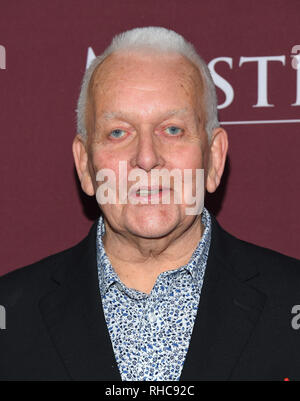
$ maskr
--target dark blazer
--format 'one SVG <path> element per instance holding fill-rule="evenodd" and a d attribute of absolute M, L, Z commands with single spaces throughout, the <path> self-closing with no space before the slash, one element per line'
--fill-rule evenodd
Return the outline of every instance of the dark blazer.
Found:
<path fill-rule="evenodd" d="M 291 310 L 294 305 L 300 304 L 300 261 L 261 247 L 239 240 L 222 229 L 216 219 L 212 216 L 212 238 L 200 301 L 189 348 L 180 380 L 282 380 L 286 378 L 300 381 L 300 330 L 293 329 L 291 323 L 293 316 Z M 74 247 L 12 272 L 0 278 L 0 304 L 6 307 L 6 330 L 0 330 L 0 378 L 11 380 L 98 380 L 102 381 L 121 380 L 104 318 L 98 284 L 96 260 L 96 221 L 92 226 L 87 237 Z"/>

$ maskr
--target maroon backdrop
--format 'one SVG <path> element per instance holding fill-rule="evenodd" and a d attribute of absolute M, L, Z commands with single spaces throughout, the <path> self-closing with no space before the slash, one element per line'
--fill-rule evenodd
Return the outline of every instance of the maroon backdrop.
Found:
<path fill-rule="evenodd" d="M 215 70 L 233 87 L 234 99 L 229 106 L 220 110 L 220 121 L 295 120 L 300 119 L 300 106 L 296 104 L 297 71 L 291 64 L 292 47 L 300 43 L 299 27 L 300 1 L 262 1 L 133 0 L 0 0 L 0 43 L 5 49 L 5 69 L 0 69 L 0 103 L 1 229 L 0 233 L 1 255 L 0 275 L 71 246 L 84 237 L 98 213 L 96 202 L 81 193 L 75 173 L 71 149 L 72 140 L 76 132 L 75 111 L 81 78 L 85 69 L 89 46 L 97 54 L 101 53 L 115 34 L 134 27 L 154 25 L 174 29 L 192 42 L 207 62 L 223 56 L 232 60 L 216 63 Z M 225 229 L 240 238 L 300 259 L 299 233 L 300 229 L 298 208 L 300 199 L 299 177 L 300 122 L 268 123 L 226 125 L 230 140 L 229 155 L 222 183 L 217 192 L 207 198 L 207 205 Z M 241 64 L 240 57 L 253 57 L 285 56 L 285 62 L 270 62 L 268 66 L 268 101 L 274 107 L 253 107 L 257 102 L 258 63 L 250 62 Z M 219 105 L 226 100 L 225 91 L 218 89 Z"/>

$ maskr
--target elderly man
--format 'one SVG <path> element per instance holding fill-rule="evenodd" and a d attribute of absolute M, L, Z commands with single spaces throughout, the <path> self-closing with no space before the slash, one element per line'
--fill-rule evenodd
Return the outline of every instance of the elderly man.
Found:
<path fill-rule="evenodd" d="M 175 32 L 160 28 L 149 27 L 132 30 L 117 36 L 103 54 L 95 59 L 85 74 L 78 104 L 78 134 L 72 143 L 76 168 L 83 191 L 90 196 L 96 195 L 102 214 L 92 227 L 87 237 L 76 246 L 7 275 L 0 280 L 0 302 L 6 309 L 7 329 L 1 331 L 0 377 L 9 379 L 110 380 L 269 380 L 300 379 L 300 333 L 297 329 L 297 316 L 292 314 L 292 308 L 299 303 L 300 265 L 298 261 L 270 250 L 239 240 L 222 229 L 216 220 L 203 205 L 205 191 L 214 192 L 220 183 L 228 147 L 227 133 L 218 124 L 215 88 L 207 67 L 191 45 Z M 177 175 L 170 175 L 168 186 L 159 178 L 158 185 L 153 185 L 152 174 L 162 171 L 171 172 L 176 170 Z M 138 172 L 142 178 L 137 188 L 129 176 Z M 188 179 L 187 170 L 196 173 Z M 192 197 L 196 206 L 191 213 Z"/>

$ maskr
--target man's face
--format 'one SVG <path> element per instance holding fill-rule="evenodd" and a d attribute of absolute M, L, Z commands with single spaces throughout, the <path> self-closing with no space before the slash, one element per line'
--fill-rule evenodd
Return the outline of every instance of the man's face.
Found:
<path fill-rule="evenodd" d="M 183 178 L 185 169 L 203 169 L 205 164 L 205 155 L 207 148 L 207 135 L 204 129 L 204 116 L 202 103 L 203 87 L 199 71 L 186 59 L 178 54 L 119 53 L 109 56 L 96 72 L 93 81 L 90 106 L 88 113 L 89 138 L 87 143 L 89 170 L 95 192 L 102 183 L 95 180 L 97 172 L 102 169 L 111 169 L 115 174 L 118 185 L 119 175 L 119 161 L 127 161 L 127 175 L 134 169 L 141 169 L 148 175 L 148 189 L 152 189 L 150 178 L 152 169 L 181 169 Z M 178 230 L 182 232 L 190 226 L 197 216 L 187 216 L 185 198 L 181 204 L 176 204 L 172 198 L 175 183 L 170 181 L 171 204 L 152 204 L 148 195 L 149 202 L 120 204 L 117 190 L 117 204 L 104 204 L 101 208 L 110 225 L 118 232 L 124 232 L 145 238 L 160 238 Z M 128 192 L 135 182 L 128 182 Z M 192 184 L 195 191 L 195 179 Z M 142 196 L 138 192 L 137 197 Z"/>

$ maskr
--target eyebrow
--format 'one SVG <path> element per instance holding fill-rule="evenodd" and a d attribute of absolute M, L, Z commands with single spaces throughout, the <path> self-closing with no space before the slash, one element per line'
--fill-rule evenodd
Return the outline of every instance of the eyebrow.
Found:
<path fill-rule="evenodd" d="M 128 114 L 121 111 L 118 111 L 114 112 L 104 112 L 101 117 L 102 117 L 106 120 L 110 120 L 118 118 L 127 118 L 125 117 L 129 115 Z M 182 108 L 184 109 L 174 109 L 162 114 L 165 118 L 167 118 L 176 115 L 184 114 L 187 112 L 187 108 Z"/>

